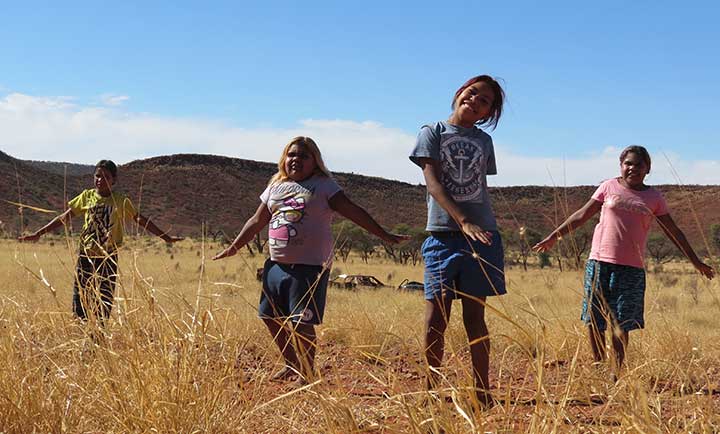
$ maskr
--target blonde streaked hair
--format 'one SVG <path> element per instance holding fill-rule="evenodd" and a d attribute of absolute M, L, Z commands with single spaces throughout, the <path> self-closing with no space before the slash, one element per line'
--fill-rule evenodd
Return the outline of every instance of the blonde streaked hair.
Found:
<path fill-rule="evenodd" d="M 268 184 L 269 185 L 277 184 L 286 181 L 290 179 L 285 167 L 285 161 L 289 152 L 289 149 L 294 145 L 302 146 L 313 158 L 316 166 L 313 175 L 328 177 L 332 175 L 325 165 L 320 151 L 314 140 L 308 137 L 303 136 L 299 136 L 290 140 L 283 150 L 283 151 L 278 163 L 278 172 L 272 176 Z"/>

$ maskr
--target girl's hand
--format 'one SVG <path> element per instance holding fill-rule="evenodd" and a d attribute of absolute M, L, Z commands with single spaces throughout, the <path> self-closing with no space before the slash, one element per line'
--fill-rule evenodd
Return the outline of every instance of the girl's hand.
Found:
<path fill-rule="evenodd" d="M 491 245 L 492 241 L 492 233 L 484 230 L 479 226 L 473 223 L 466 222 L 461 225 L 462 232 L 466 234 L 470 238 L 475 241 L 479 241 L 484 244 Z"/>
<path fill-rule="evenodd" d="M 700 262 L 699 264 L 695 265 L 695 267 L 698 271 L 700 274 L 709 279 L 713 279 L 715 272 L 713 268 L 704 263 Z"/>
<path fill-rule="evenodd" d="M 224 250 L 213 257 L 212 260 L 217 260 L 232 256 L 236 254 L 238 249 L 237 250 L 234 246 L 230 246 Z"/>
<path fill-rule="evenodd" d="M 554 245 L 557 239 L 555 236 L 551 235 L 534 245 L 532 249 L 536 252 L 546 252 L 550 250 Z"/>
<path fill-rule="evenodd" d="M 412 237 L 410 235 L 386 233 L 382 240 L 392 244 L 397 244 L 408 240 Z"/>
<path fill-rule="evenodd" d="M 36 242 L 40 239 L 40 235 L 36 233 L 32 233 L 34 234 L 26 235 L 18 237 L 18 241 L 21 242 Z"/>

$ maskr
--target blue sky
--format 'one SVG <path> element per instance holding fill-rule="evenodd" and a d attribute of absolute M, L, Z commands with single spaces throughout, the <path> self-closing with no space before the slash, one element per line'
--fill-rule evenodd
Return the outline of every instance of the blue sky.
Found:
<path fill-rule="evenodd" d="M 712 2 L 608 2 L 579 6 L 577 2 L 454 2 L 450 8 L 435 2 L 244 2 L 174 2 L 124 2 L 106 6 L 96 2 L 14 2 L 4 5 L 0 30 L 0 129 L 0 149 L 19 158 L 91 162 L 108 155 L 121 162 L 169 153 L 202 152 L 273 161 L 292 134 L 314 135 L 326 155 L 331 168 L 418 182 L 421 174 L 406 159 L 420 124 L 448 118 L 451 95 L 465 79 L 481 72 L 502 78 L 508 97 L 505 116 L 493 134 L 500 173 L 494 184 L 592 184 L 615 174 L 617 151 L 628 144 L 646 145 L 655 158 L 653 183 L 718 183 L 720 131 L 715 125 L 720 117 L 719 5 Z"/>

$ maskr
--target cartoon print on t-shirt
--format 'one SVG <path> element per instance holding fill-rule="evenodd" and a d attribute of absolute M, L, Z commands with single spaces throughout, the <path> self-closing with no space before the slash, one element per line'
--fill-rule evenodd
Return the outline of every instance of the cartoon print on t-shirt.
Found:
<path fill-rule="evenodd" d="M 105 247 L 110 235 L 113 225 L 111 220 L 111 216 L 113 209 L 112 205 L 102 204 L 98 204 L 88 210 L 88 223 L 81 233 L 81 242 L 83 246 L 90 247 Z"/>
<path fill-rule="evenodd" d="M 483 175 L 486 163 L 481 145 L 471 138 L 456 135 L 452 136 L 441 143 L 440 150 L 440 158 L 442 173 L 442 184 L 451 194 L 455 201 L 474 201 L 479 199 L 483 190 Z"/>
<path fill-rule="evenodd" d="M 304 215 L 305 199 L 301 197 L 297 198 L 291 197 L 283 200 L 283 206 L 278 209 L 274 214 L 269 224 L 269 245 L 277 247 L 285 247 L 288 245 L 290 238 L 297 236 L 297 230 L 293 224 L 301 221 Z"/>

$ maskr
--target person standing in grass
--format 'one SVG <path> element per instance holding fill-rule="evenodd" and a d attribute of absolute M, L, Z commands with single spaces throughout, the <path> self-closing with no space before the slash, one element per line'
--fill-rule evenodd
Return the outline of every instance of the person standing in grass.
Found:
<path fill-rule="evenodd" d="M 651 168 L 651 157 L 643 146 L 629 146 L 620 153 L 620 176 L 603 182 L 584 206 L 575 212 L 544 239 L 534 246 L 534 251 L 545 252 L 551 249 L 558 239 L 583 225 L 589 219 L 600 212 L 600 219 L 594 230 L 591 250 L 585 271 L 583 308 L 581 318 L 587 324 L 590 344 L 595 363 L 605 360 L 605 331 L 609 321 L 612 325 L 613 375 L 616 379 L 624 360 L 630 331 L 644 328 L 644 309 L 645 279 L 644 260 L 647 237 L 653 220 L 657 221 L 663 231 L 690 261 L 700 274 L 712 280 L 715 270 L 700 260 L 670 215 L 665 200 L 659 191 L 645 184 L 644 180 Z"/>
<path fill-rule="evenodd" d="M 254 215 L 249 218 L 231 245 L 212 259 L 217 260 L 234 255 L 267 225 L 268 227 L 270 258 L 265 262 L 262 275 L 262 289 L 258 311 L 284 358 L 285 366 L 272 377 L 276 380 L 286 380 L 297 377 L 302 384 L 314 375 L 314 361 L 317 344 L 315 325 L 321 324 L 324 312 L 329 272 L 333 251 L 333 240 L 331 228 L 332 215 L 335 211 L 388 243 L 398 243 L 408 237 L 388 233 L 362 208 L 352 202 L 335 182 L 325 165 L 316 143 L 311 138 L 299 136 L 292 139 L 285 147 L 278 163 L 278 170 L 260 197 L 260 203 Z"/>
<path fill-rule="evenodd" d="M 452 113 L 447 121 L 442 121 L 422 127 L 410 159 L 422 169 L 427 189 L 427 205 L 428 209 L 427 230 L 431 233 L 421 248 L 425 264 L 425 354 L 429 369 L 427 388 L 432 389 L 438 386 L 438 369 L 441 365 L 444 353 L 444 336 L 449 320 L 453 300 L 458 298 L 462 301 L 463 321 L 469 342 L 474 376 L 475 395 L 482 406 L 491 406 L 493 402 L 490 392 L 489 373 L 490 342 L 485 317 L 486 297 L 506 294 L 504 274 L 504 252 L 490 200 L 486 177 L 497 173 L 492 139 L 482 128 L 496 126 L 501 116 L 505 97 L 503 89 L 495 79 L 484 74 L 470 79 L 456 91 L 452 101 Z"/>
<path fill-rule="evenodd" d="M 133 220 L 153 234 L 170 243 L 179 241 L 184 238 L 171 236 L 157 227 L 152 221 L 137 212 L 129 198 L 122 193 L 113 190 L 117 177 L 117 166 L 111 160 L 101 160 L 96 164 L 94 174 L 94 188 L 85 190 L 68 203 L 68 207 L 64 212 L 30 235 L 24 235 L 17 239 L 22 242 L 35 242 L 43 235 L 69 223 L 73 216 L 84 215 L 84 223 L 80 236 L 79 249 L 73 293 L 73 311 L 78 318 L 84 321 L 92 319 L 102 325 L 109 316 L 112 308 L 118 267 L 118 252 L 122 244 L 126 224 Z"/>

